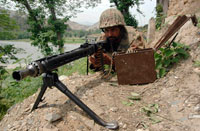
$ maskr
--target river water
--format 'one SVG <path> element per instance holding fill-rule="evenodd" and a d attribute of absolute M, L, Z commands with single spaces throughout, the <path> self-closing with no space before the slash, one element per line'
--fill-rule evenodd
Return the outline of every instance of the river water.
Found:
<path fill-rule="evenodd" d="M 19 41 L 21 42 L 7 41 L 0 41 L 0 45 L 6 45 L 8 44 L 13 45 L 17 48 L 21 48 L 25 51 L 22 53 L 20 53 L 16 54 L 16 57 L 20 59 L 24 58 L 25 59 L 31 59 L 31 61 L 37 60 L 38 59 L 44 57 L 41 53 L 37 47 L 33 46 L 31 46 L 31 42 L 23 42 Z M 79 47 L 81 45 L 79 44 L 65 44 L 64 46 L 64 50 L 65 52 L 68 51 L 72 50 Z"/>

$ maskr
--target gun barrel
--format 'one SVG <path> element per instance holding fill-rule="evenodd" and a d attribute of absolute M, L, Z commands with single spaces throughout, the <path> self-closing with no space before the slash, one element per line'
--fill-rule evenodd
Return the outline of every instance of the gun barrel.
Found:
<path fill-rule="evenodd" d="M 27 68 L 23 70 L 15 71 L 12 73 L 12 77 L 16 80 L 19 81 L 28 76 L 30 76 L 34 77 L 38 75 L 38 68 L 37 70 L 36 66 L 32 65 L 28 65 L 30 66 L 27 66 Z"/>
<path fill-rule="evenodd" d="M 13 78 L 18 81 L 22 80 L 24 78 L 29 75 L 29 73 L 27 69 L 26 70 L 16 71 L 13 72 L 12 75 Z"/>
<path fill-rule="evenodd" d="M 30 76 L 35 77 L 40 75 L 43 73 L 48 72 L 54 70 L 59 67 L 70 62 L 86 56 L 89 55 L 90 55 L 96 52 L 98 48 L 104 46 L 102 45 L 106 43 L 106 41 L 102 41 L 97 43 L 91 44 L 85 43 L 80 46 L 80 47 L 70 51 L 56 55 L 51 56 L 40 59 L 33 62 L 29 65 L 28 65 L 26 69 L 18 71 L 14 71 L 12 75 L 15 80 L 19 81 L 28 76 Z"/>

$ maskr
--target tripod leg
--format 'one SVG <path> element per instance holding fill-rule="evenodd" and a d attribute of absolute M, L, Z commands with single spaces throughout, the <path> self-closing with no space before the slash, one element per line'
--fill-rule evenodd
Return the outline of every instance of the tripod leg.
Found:
<path fill-rule="evenodd" d="M 114 122 L 110 123 L 106 122 L 103 120 L 98 116 L 86 105 L 77 97 L 69 90 L 67 88 L 64 84 L 57 79 L 54 84 L 55 84 L 55 85 L 60 91 L 66 95 L 74 102 L 92 118 L 96 123 L 109 129 L 118 129 L 118 125 L 117 122 Z"/>
<path fill-rule="evenodd" d="M 42 98 L 47 88 L 46 84 L 44 82 L 41 88 L 41 90 L 32 108 L 31 112 L 36 109 L 37 109 L 38 105 L 42 100 Z"/>

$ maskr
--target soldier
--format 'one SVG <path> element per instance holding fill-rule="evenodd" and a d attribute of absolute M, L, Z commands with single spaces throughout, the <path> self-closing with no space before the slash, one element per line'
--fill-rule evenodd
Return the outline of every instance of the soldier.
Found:
<path fill-rule="evenodd" d="M 113 52 L 125 52 L 129 53 L 138 48 L 142 48 L 141 49 L 145 47 L 145 42 L 141 34 L 134 29 L 134 28 L 130 26 L 126 26 L 125 21 L 124 23 L 124 18 L 122 14 L 119 10 L 112 8 L 106 10 L 101 14 L 100 19 L 99 27 L 102 31 L 103 32 L 97 41 L 106 40 L 108 41 L 107 45 L 106 45 L 102 55 L 103 57 L 103 63 L 109 65 L 110 65 L 114 68 L 113 56 Z M 98 52 L 89 57 L 90 65 L 90 69 L 92 69 L 96 71 L 100 70 L 102 65 L 101 62 L 101 51 L 99 48 Z"/>

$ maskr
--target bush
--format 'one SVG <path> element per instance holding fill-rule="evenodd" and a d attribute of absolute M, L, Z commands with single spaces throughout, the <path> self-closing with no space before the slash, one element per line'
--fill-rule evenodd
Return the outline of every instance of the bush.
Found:
<path fill-rule="evenodd" d="M 30 37 L 30 33 L 25 31 L 23 32 L 21 32 L 17 33 L 17 39 L 29 39 Z"/>
<path fill-rule="evenodd" d="M 166 74 L 169 70 L 174 64 L 179 62 L 182 59 L 187 59 L 189 57 L 189 53 L 186 51 L 190 48 L 189 47 L 179 43 L 173 42 L 172 45 L 172 47 L 161 48 L 160 47 L 159 52 L 155 53 L 155 58 L 157 74 L 157 77 L 160 78 L 166 75 Z"/>
<path fill-rule="evenodd" d="M 10 70 L 8 75 L 7 73 L 7 78 L 3 80 L 2 85 L 3 83 L 3 87 L 1 88 L 0 97 L 0 121 L 6 113 L 9 108 L 15 104 L 20 102 L 24 100 L 26 98 L 32 95 L 41 87 L 42 83 L 41 77 L 33 78 L 28 77 L 23 80 L 22 80 L 19 82 L 15 81 L 12 77 L 11 73 L 13 72 Z"/>
<path fill-rule="evenodd" d="M 162 24 L 165 17 L 165 15 L 163 13 L 163 8 L 161 4 L 158 4 L 156 7 L 156 14 L 157 12 L 156 17 L 156 29 L 160 30 L 158 29 L 160 29 Z"/>

